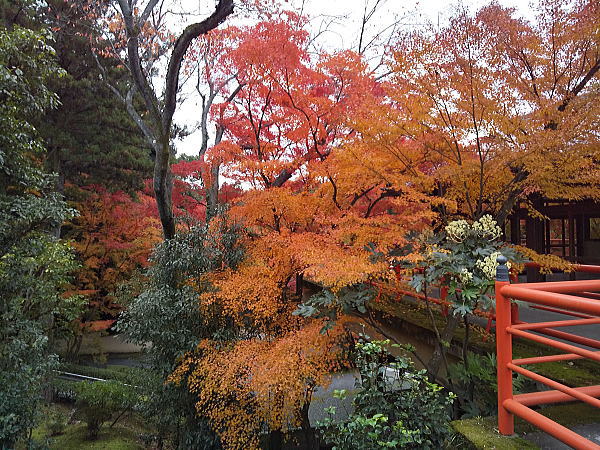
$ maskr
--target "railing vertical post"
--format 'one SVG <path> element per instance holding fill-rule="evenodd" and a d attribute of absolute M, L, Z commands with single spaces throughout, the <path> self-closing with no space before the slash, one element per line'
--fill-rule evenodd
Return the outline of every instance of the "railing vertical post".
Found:
<path fill-rule="evenodd" d="M 440 297 L 442 310 L 442 314 L 447 317 L 449 310 L 447 301 L 448 291 L 448 286 L 444 284 L 440 288 Z"/>
<path fill-rule="evenodd" d="M 518 304 L 514 303 L 511 303 L 511 324 L 516 324 L 519 320 L 519 308 Z M 518 277 L 518 272 L 514 271 L 513 272 L 509 272 L 509 278 L 511 283 L 514 284 L 519 282 Z"/>
<path fill-rule="evenodd" d="M 506 264 L 507 258 L 501 255 L 497 259 L 498 264 L 496 274 L 495 290 L 496 304 L 496 330 L 497 364 L 498 402 L 498 425 L 500 433 L 504 435 L 512 435 L 514 432 L 514 416 L 503 405 L 504 401 L 513 398 L 512 381 L 512 371 L 508 368 L 508 364 L 512 361 L 512 335 L 506 331 L 511 324 L 511 304 L 510 300 L 502 295 L 501 291 L 502 287 L 510 284 L 508 268 Z"/>

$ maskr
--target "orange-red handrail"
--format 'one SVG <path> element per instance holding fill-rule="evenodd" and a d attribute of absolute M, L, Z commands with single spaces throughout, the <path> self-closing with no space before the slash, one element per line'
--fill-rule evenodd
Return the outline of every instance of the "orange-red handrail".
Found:
<path fill-rule="evenodd" d="M 600 449 L 600 446 L 531 409 L 530 406 L 579 400 L 596 407 L 600 408 L 600 385 L 575 388 L 564 385 L 520 366 L 527 364 L 531 364 L 587 358 L 596 361 L 600 361 L 600 352 L 592 351 L 533 333 L 532 331 L 595 348 L 600 348 L 600 340 L 587 338 L 555 330 L 551 328 L 578 325 L 591 325 L 600 323 L 600 300 L 594 295 L 582 297 L 582 293 L 600 291 L 600 280 L 573 281 L 511 285 L 504 257 L 499 257 L 495 289 L 496 295 L 496 328 L 498 395 L 498 423 L 500 434 L 509 435 L 514 434 L 514 418 L 515 414 L 565 443 L 577 449 Z M 515 320 L 511 315 L 511 298 L 533 303 L 540 308 L 572 315 L 578 319 L 530 324 Z M 512 351 L 512 336 L 524 338 L 567 352 L 562 354 L 513 360 Z M 513 371 L 548 386 L 554 390 L 518 395 L 513 395 L 512 377 Z M 600 267 L 592 266 L 577 266 L 591 271 L 590 267 L 594 267 L 593 273 L 600 273 Z"/>

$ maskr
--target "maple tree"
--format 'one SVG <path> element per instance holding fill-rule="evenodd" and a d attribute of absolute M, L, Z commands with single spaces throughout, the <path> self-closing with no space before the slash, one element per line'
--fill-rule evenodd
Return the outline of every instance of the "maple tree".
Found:
<path fill-rule="evenodd" d="M 455 213 L 475 219 L 490 211 L 502 224 L 518 201 L 527 201 L 527 196 L 535 192 L 554 199 L 598 198 L 600 194 L 598 179 L 598 138 L 597 134 L 598 100 L 597 80 L 600 67 L 600 55 L 597 29 L 600 7 L 596 1 L 543 0 L 534 5 L 535 20 L 517 17 L 514 9 L 491 3 L 471 13 L 463 8 L 453 12 L 446 27 L 405 32 L 393 46 L 389 64 L 392 75 L 386 86 L 394 119 L 391 123 L 390 132 L 407 138 L 428 152 L 435 175 L 438 195 L 457 202 L 457 209 L 442 210 L 445 218 Z"/>
<path fill-rule="evenodd" d="M 219 114 L 210 114 L 214 104 L 224 105 L 234 100 L 245 85 L 240 81 L 235 66 L 231 64 L 230 53 L 231 49 L 236 48 L 243 35 L 238 27 L 230 26 L 222 29 L 214 29 L 195 40 L 188 51 L 184 64 L 184 71 L 190 75 L 195 74 L 197 78 L 196 90 L 201 99 L 201 106 L 199 122 L 200 142 L 196 158 L 198 167 L 196 180 L 202 185 L 207 217 L 208 221 L 218 213 L 219 191 L 222 191 L 220 175 L 221 158 L 208 158 L 207 151 L 209 147 L 218 146 L 222 141 L 225 130 L 224 124 Z M 210 126 L 214 126 L 214 135 L 211 137 Z"/>
<path fill-rule="evenodd" d="M 288 430 L 300 426 L 304 430 L 308 440 L 311 432 L 308 411 L 314 388 L 327 383 L 333 372 L 347 366 L 342 337 L 346 334 L 341 325 L 327 334 L 319 333 L 321 324 L 316 322 L 300 329 L 288 332 L 273 340 L 257 338 L 239 340 L 228 345 L 205 340 L 200 343 L 193 356 L 185 358 L 168 380 L 175 383 L 184 383 L 190 391 L 198 396 L 196 405 L 197 411 L 209 419 L 212 427 L 220 436 L 222 445 L 226 448 L 259 448 L 260 429 L 265 425 L 271 430 Z"/>
<path fill-rule="evenodd" d="M 200 223 L 208 222 L 219 213 L 219 204 L 225 204 L 242 195 L 242 190 L 235 184 L 224 182 L 216 189 L 213 184 L 218 182 L 218 177 L 213 180 L 209 179 L 218 168 L 220 164 L 216 163 L 216 167 L 202 159 L 183 159 L 172 165 L 172 171 L 174 176 L 172 197 L 173 203 L 173 213 L 179 224 L 178 229 L 182 229 L 184 225 L 189 228 Z M 150 186 L 145 192 L 150 193 Z M 154 207 L 156 218 L 158 213 Z"/>
<path fill-rule="evenodd" d="M 229 219 L 244 225 L 241 241 L 246 253 L 240 264 L 205 274 L 200 281 L 189 281 L 199 289 L 199 308 L 207 315 L 219 311 L 216 319 L 230 328 L 229 340 L 207 339 L 183 360 L 171 379 L 187 386 L 198 396 L 197 410 L 206 415 L 226 447 L 255 446 L 259 424 L 267 423 L 271 430 L 286 430 L 298 424 L 308 427 L 306 416 L 313 386 L 326 382 L 331 372 L 342 366 L 345 305 L 342 296 L 352 297 L 361 306 L 368 297 L 358 296 L 351 289 L 392 274 L 386 260 L 373 260 L 373 248 L 389 249 L 405 244 L 409 232 L 425 228 L 434 216 L 431 210 L 433 183 L 423 151 L 403 138 L 383 142 L 378 137 L 387 117 L 372 114 L 384 102 L 383 91 L 359 56 L 349 51 L 311 56 L 307 50 L 309 39 L 304 18 L 287 12 L 274 19 L 241 30 L 239 47 L 228 53 L 241 88 L 233 99 L 213 106 L 212 114 L 225 131 L 221 143 L 207 150 L 208 162 L 218 159 L 226 178 L 246 187 L 240 197 L 230 202 Z M 301 274 L 331 292 L 329 308 L 335 312 L 319 320 L 296 311 L 302 300 L 290 290 L 291 282 Z M 302 357 L 298 349 L 305 349 L 313 358 Z M 212 288 L 200 290 L 208 282 Z"/>
<path fill-rule="evenodd" d="M 85 295 L 88 301 L 88 309 L 81 318 L 82 323 L 100 319 L 111 320 L 106 325 L 112 324 L 123 308 L 115 300 L 114 293 L 119 285 L 130 278 L 134 271 L 146 267 L 151 249 L 160 241 L 160 228 L 156 215 L 152 213 L 155 204 L 151 196 L 138 192 L 136 201 L 123 191 L 111 192 L 99 186 L 94 186 L 92 192 L 85 191 L 86 197 L 77 204 L 79 213 L 67 227 L 67 238 L 72 239 L 74 249 L 83 266 L 76 274 L 73 288 L 79 295 Z"/>

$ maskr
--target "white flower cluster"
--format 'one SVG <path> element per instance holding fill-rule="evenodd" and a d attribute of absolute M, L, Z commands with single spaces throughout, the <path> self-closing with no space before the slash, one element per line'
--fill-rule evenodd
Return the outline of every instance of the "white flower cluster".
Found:
<path fill-rule="evenodd" d="M 485 215 L 478 220 L 474 221 L 471 226 L 466 220 L 459 220 L 450 222 L 445 228 L 448 239 L 457 243 L 463 242 L 468 236 L 471 231 L 475 231 L 480 236 L 492 241 L 501 237 L 502 231 L 495 220 L 489 215 Z"/>
<path fill-rule="evenodd" d="M 472 226 L 473 230 L 477 231 L 480 235 L 491 240 L 495 240 L 501 237 L 502 231 L 495 220 L 489 215 L 485 215 L 478 220 L 474 222 Z"/>
<path fill-rule="evenodd" d="M 498 265 L 497 258 L 500 254 L 500 252 L 494 252 L 482 260 L 476 261 L 476 267 L 483 273 L 485 277 L 491 280 L 495 278 L 496 274 L 496 270 Z M 509 270 L 511 267 L 510 261 L 506 263 Z"/>
<path fill-rule="evenodd" d="M 465 268 L 464 267 L 458 275 L 458 278 L 462 284 L 467 284 L 473 280 L 473 273 L 472 273 L 467 269 Z"/>
<path fill-rule="evenodd" d="M 470 226 L 466 220 L 457 220 L 449 223 L 445 228 L 448 239 L 458 243 L 462 242 L 468 235 L 470 230 Z"/>

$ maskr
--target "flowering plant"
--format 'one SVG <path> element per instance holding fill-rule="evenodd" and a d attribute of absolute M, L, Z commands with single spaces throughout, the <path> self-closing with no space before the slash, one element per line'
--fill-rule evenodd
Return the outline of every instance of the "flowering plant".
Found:
<path fill-rule="evenodd" d="M 421 239 L 422 246 L 421 259 L 411 266 L 416 269 L 409 283 L 418 292 L 422 292 L 429 285 L 447 286 L 450 295 L 448 300 L 452 302 L 453 314 L 460 316 L 470 313 L 477 307 L 490 310 L 493 300 L 489 295 L 493 289 L 498 257 L 501 253 L 509 259 L 508 265 L 523 262 L 524 258 L 512 248 L 505 245 L 501 238 L 502 232 L 493 217 L 486 215 L 471 223 L 464 220 L 451 221 L 445 228 L 444 232 L 431 236 L 427 236 Z"/>

